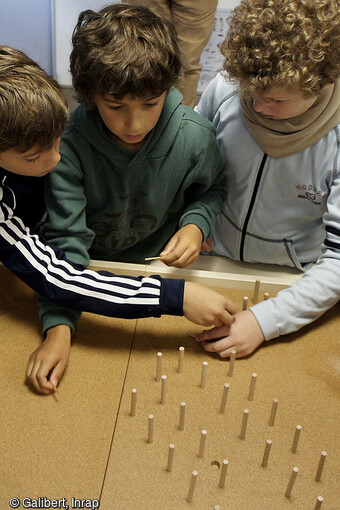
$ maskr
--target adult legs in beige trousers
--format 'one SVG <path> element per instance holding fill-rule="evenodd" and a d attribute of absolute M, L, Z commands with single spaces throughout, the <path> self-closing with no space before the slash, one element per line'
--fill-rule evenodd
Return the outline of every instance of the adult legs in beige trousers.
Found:
<path fill-rule="evenodd" d="M 214 18 L 218 0 L 124 0 L 133 5 L 142 5 L 150 8 L 160 15 L 165 16 L 171 19 L 177 31 L 178 37 L 178 43 L 182 54 L 183 72 L 182 76 L 177 86 L 183 95 L 183 103 L 193 107 L 195 102 L 196 92 L 200 74 L 201 68 L 199 63 L 201 54 L 209 39 L 213 28 Z"/>

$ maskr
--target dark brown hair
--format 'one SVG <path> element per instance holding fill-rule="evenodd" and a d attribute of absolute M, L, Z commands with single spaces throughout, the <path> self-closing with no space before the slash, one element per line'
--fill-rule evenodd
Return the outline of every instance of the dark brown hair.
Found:
<path fill-rule="evenodd" d="M 89 104 L 93 104 L 95 94 L 112 94 L 115 98 L 120 99 L 127 95 L 143 99 L 160 96 L 164 91 L 168 91 L 177 80 L 181 69 L 180 53 L 177 43 L 175 29 L 169 21 L 160 17 L 147 8 L 125 4 L 114 4 L 104 8 L 97 13 L 91 10 L 87 10 L 80 13 L 72 38 L 73 48 L 70 58 L 70 67 L 73 79 L 73 85 L 80 99 Z"/>
<path fill-rule="evenodd" d="M 22 52 L 13 48 L 5 46 L 0 46 L 0 152 L 13 149 L 20 153 L 25 152 L 35 146 L 42 150 L 51 146 L 55 140 L 62 134 L 68 115 L 67 105 L 57 82 L 52 78 L 32 60 Z"/>

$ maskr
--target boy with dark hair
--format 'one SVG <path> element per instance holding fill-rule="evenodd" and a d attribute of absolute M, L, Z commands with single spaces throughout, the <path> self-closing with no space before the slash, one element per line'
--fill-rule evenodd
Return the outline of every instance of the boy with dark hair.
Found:
<path fill-rule="evenodd" d="M 133 278 L 126 276 L 117 276 L 103 271 L 96 273 L 70 262 L 58 247 L 46 244 L 43 238 L 34 233 L 45 212 L 43 194 L 44 176 L 51 172 L 60 160 L 59 148 L 60 138 L 68 113 L 59 85 L 33 61 L 21 52 L 10 47 L 0 46 L 0 261 L 35 291 L 62 304 L 73 308 L 115 317 L 133 318 L 154 316 L 158 317 L 162 314 L 184 315 L 195 323 L 213 323 L 232 320 L 226 309 L 233 311 L 233 306 L 227 299 L 213 291 L 199 285 L 178 280 L 164 279 L 157 276 Z M 46 339 L 30 358 L 27 373 L 28 380 L 42 393 L 50 393 L 56 385 L 65 367 L 68 358 L 69 344 L 65 347 L 62 338 L 56 347 L 48 333 Z M 209 295 L 207 301 L 202 300 L 208 291 Z"/>
<path fill-rule="evenodd" d="M 274 298 L 257 304 L 250 309 L 236 314 L 233 323 L 204 333 L 198 336 L 207 351 L 217 352 L 224 358 L 235 348 L 239 357 L 249 354 L 264 341 L 295 331 L 315 320 L 338 301 L 340 296 L 340 97 L 340 13 L 338 0 L 243 0 L 233 13 L 228 34 L 221 50 L 225 58 L 224 71 L 213 80 L 203 95 L 196 110 L 215 124 L 219 144 L 225 161 L 228 195 L 217 221 L 211 253 L 247 262 L 272 263 L 296 267 L 305 273 L 301 278 Z"/>
<path fill-rule="evenodd" d="M 46 192 L 48 219 L 44 227 L 44 234 L 48 240 L 59 246 L 73 262 L 87 266 L 90 258 L 126 262 L 141 262 L 160 253 L 162 261 L 168 265 L 184 267 L 192 263 L 199 255 L 202 242 L 212 233 L 216 215 L 221 209 L 225 191 L 223 164 L 216 141 L 214 129 L 210 123 L 181 103 L 182 95 L 173 87 L 180 73 L 181 64 L 175 31 L 171 23 L 143 7 L 134 7 L 124 4 L 113 4 L 97 12 L 88 10 L 81 13 L 72 37 L 73 47 L 70 59 L 74 87 L 82 103 L 71 115 L 70 122 L 63 135 L 60 148 L 61 160 L 56 169 L 48 178 L 49 182 Z M 51 337 L 63 330 L 62 336 L 69 338 L 79 314 L 58 306 L 50 300 L 42 300 L 40 306 L 43 329 Z"/>

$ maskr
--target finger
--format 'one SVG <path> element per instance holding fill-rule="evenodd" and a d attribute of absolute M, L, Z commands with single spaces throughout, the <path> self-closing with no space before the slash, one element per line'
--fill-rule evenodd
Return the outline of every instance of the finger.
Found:
<path fill-rule="evenodd" d="M 167 257 L 175 248 L 177 244 L 178 240 L 177 238 L 172 238 L 166 246 L 165 248 L 160 254 L 161 257 Z"/>
<path fill-rule="evenodd" d="M 229 298 L 225 298 L 226 300 L 225 309 L 231 314 L 235 314 L 239 311 L 239 307 L 231 300 Z"/>
<path fill-rule="evenodd" d="M 50 376 L 50 381 L 54 388 L 55 387 L 58 385 L 58 384 L 65 370 L 67 362 L 59 361 L 53 370 Z"/>
<path fill-rule="evenodd" d="M 229 348 L 228 338 L 223 338 L 223 339 L 213 342 L 202 342 L 201 344 L 205 351 L 212 353 L 219 353 Z"/>
<path fill-rule="evenodd" d="M 229 335 L 229 326 L 227 325 L 223 325 L 225 326 L 217 327 L 213 328 L 209 330 L 207 330 L 197 335 L 196 336 L 196 340 L 199 342 L 205 341 L 218 340 Z"/>
<path fill-rule="evenodd" d="M 50 393 L 52 389 L 53 391 L 53 386 L 48 377 L 50 371 L 52 367 L 48 364 L 46 363 L 42 363 L 37 373 L 36 374 L 36 379 L 37 383 L 39 386 L 39 391 L 45 394 L 46 394 Z"/>
<path fill-rule="evenodd" d="M 230 358 L 232 349 L 233 350 L 237 350 L 235 348 L 235 346 L 232 346 L 227 349 L 220 352 L 219 353 L 220 357 L 225 358 Z M 242 357 L 242 352 L 240 351 L 236 351 L 236 358 Z"/>
<path fill-rule="evenodd" d="M 29 359 L 26 371 L 26 378 L 29 379 L 31 379 L 30 378 L 34 364 L 34 358 L 31 356 Z"/>

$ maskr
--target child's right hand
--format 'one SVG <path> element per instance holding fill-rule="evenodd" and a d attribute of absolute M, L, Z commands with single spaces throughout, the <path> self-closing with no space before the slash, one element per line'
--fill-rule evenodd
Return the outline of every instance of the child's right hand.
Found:
<path fill-rule="evenodd" d="M 185 317 L 192 322 L 199 325 L 210 326 L 220 326 L 224 324 L 231 324 L 233 320 L 233 316 L 238 310 L 237 306 L 229 299 L 209 288 L 193 282 L 186 282 L 184 289 L 183 312 Z"/>
<path fill-rule="evenodd" d="M 60 325 L 50 328 L 47 332 L 46 339 L 30 356 L 26 373 L 27 380 L 36 390 L 43 394 L 47 395 L 54 391 L 65 370 L 69 357 L 71 345 L 71 331 L 69 327 L 65 325 Z"/>

